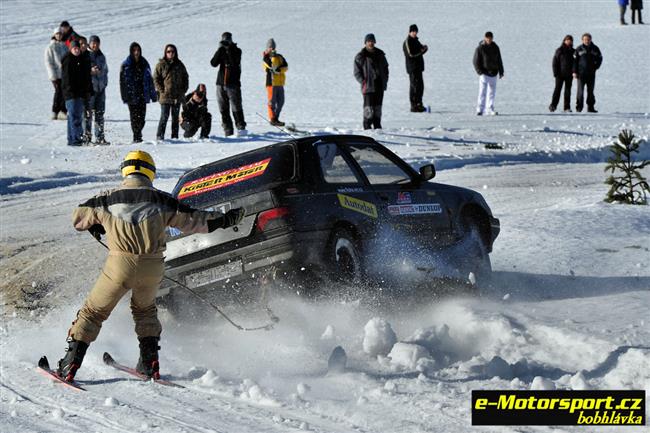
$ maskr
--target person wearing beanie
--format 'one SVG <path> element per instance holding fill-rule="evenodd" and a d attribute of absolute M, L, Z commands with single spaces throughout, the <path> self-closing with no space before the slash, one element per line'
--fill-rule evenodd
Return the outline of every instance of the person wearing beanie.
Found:
<path fill-rule="evenodd" d="M 68 48 L 62 40 L 62 34 L 59 26 L 54 30 L 49 44 L 45 50 L 44 55 L 44 60 L 49 80 L 51 81 L 54 88 L 54 94 L 53 98 L 51 119 L 56 120 L 57 118 L 64 119 L 67 117 L 67 112 L 61 86 L 62 80 L 62 59 L 68 52 Z"/>
<path fill-rule="evenodd" d="M 67 144 L 73 146 L 78 146 L 83 144 L 82 138 L 83 134 L 82 124 L 85 101 L 89 99 L 93 92 L 90 67 L 90 64 L 82 54 L 79 40 L 73 40 L 70 44 L 70 52 L 62 59 L 62 91 L 68 113 L 67 118 Z"/>
<path fill-rule="evenodd" d="M 60 25 L 60 29 L 62 36 L 62 40 L 65 44 L 69 50 L 72 41 L 79 39 L 80 35 L 76 33 L 68 21 L 62 21 Z"/>
<path fill-rule="evenodd" d="M 100 38 L 94 34 L 89 40 L 89 53 L 91 68 L 91 77 L 93 89 L 93 94 L 86 103 L 85 110 L 84 137 L 86 142 L 90 142 L 92 135 L 92 123 L 94 115 L 95 127 L 95 144 L 104 145 L 110 144 L 105 140 L 104 133 L 105 91 L 108 83 L 108 68 L 106 59 L 100 48 Z"/>
<path fill-rule="evenodd" d="M 553 74 L 555 79 L 555 88 L 553 94 L 551 103 L 549 106 L 549 111 L 554 113 L 559 102 L 562 89 L 564 86 L 564 113 L 571 112 L 570 99 L 571 101 L 571 91 L 573 76 L 573 70 L 574 56 L 573 39 L 572 35 L 566 35 L 560 47 L 556 49 L 552 63 Z"/>
<path fill-rule="evenodd" d="M 479 90 L 476 114 L 481 115 L 485 114 L 494 115 L 498 114 L 494 109 L 494 104 L 496 92 L 497 74 L 500 80 L 504 75 L 504 70 L 499 47 L 493 40 L 493 36 L 492 32 L 488 31 L 474 52 L 473 63 L 476 72 L 479 76 Z"/>
<path fill-rule="evenodd" d="M 200 128 L 200 139 L 208 139 L 211 129 L 212 116 L 208 111 L 207 104 L 208 104 L 206 84 L 200 83 L 193 92 L 186 95 L 182 106 L 182 111 L 180 119 L 181 125 L 184 131 L 184 137 L 189 138 L 195 135 Z"/>
<path fill-rule="evenodd" d="M 426 111 L 423 105 L 422 100 L 424 90 L 423 73 L 425 68 L 423 55 L 429 50 L 427 46 L 421 44 L 418 38 L 418 28 L 416 24 L 412 24 L 409 28 L 409 34 L 403 44 L 403 49 L 406 62 L 406 70 L 409 76 L 410 84 L 409 99 L 410 97 L 411 112 L 422 112 Z"/>
<path fill-rule="evenodd" d="M 145 125 L 146 109 L 146 104 L 157 101 L 158 99 L 153 81 L 151 69 L 149 63 L 142 55 L 142 47 L 136 42 L 132 42 L 129 48 L 129 54 L 126 59 L 122 62 L 120 70 L 120 92 L 123 103 L 127 104 L 130 115 L 130 122 L 133 135 L 133 142 L 138 143 L 142 142 L 142 131 Z"/>
<path fill-rule="evenodd" d="M 157 140 L 163 141 L 168 119 L 171 111 L 171 138 L 174 139 L 178 138 L 179 128 L 179 119 L 180 107 L 189 86 L 189 77 L 185 66 L 178 57 L 176 46 L 172 44 L 166 44 L 164 51 L 163 56 L 159 61 L 155 68 L 153 76 L 154 83 L 158 94 L 158 101 L 161 106 L 161 112 L 157 132 Z"/>
<path fill-rule="evenodd" d="M 364 39 L 365 45 L 355 57 L 354 64 L 354 76 L 361 86 L 361 92 L 364 98 L 363 107 L 363 128 L 368 129 L 372 128 L 381 129 L 382 108 L 384 91 L 386 90 L 389 76 L 389 66 L 384 52 L 375 46 L 376 40 L 374 34 L 371 33 L 366 35 Z"/>
<path fill-rule="evenodd" d="M 286 72 L 288 68 L 288 64 L 283 55 L 276 52 L 276 43 L 272 37 L 267 43 L 266 49 L 263 53 L 263 68 L 266 73 L 266 85 L 268 101 L 268 114 L 271 125 L 278 126 L 285 126 L 284 122 L 280 121 L 279 117 L 285 101 L 284 92 L 284 87 L 286 79 Z"/>
<path fill-rule="evenodd" d="M 234 131 L 233 126 L 233 120 L 230 115 L 231 108 L 235 125 L 238 130 L 240 135 L 245 133 L 246 125 L 242 104 L 240 75 L 241 77 L 241 61 L 242 51 L 232 40 L 232 34 L 229 32 L 224 32 L 220 43 L 210 62 L 212 67 L 219 68 L 216 81 L 217 91 L 217 101 L 222 121 L 222 126 L 226 137 L 233 135 Z"/>

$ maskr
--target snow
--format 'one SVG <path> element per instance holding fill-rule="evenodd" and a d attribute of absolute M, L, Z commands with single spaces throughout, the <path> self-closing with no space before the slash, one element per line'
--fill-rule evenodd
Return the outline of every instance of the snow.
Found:
<path fill-rule="evenodd" d="M 417 2 L 417 16 L 401 2 L 211 2 L 167 2 L 67 2 L 63 18 L 59 2 L 0 2 L 0 277 L 0 414 L 3 432 L 78 431 L 175 431 L 281 432 L 301 430 L 324 432 L 520 431 L 549 432 L 548 427 L 471 428 L 469 406 L 472 389 L 650 389 L 650 208 L 605 204 L 604 164 L 619 129 L 628 128 L 644 141 L 639 158 L 650 158 L 650 67 L 648 26 L 618 26 L 616 6 L 608 2 L 572 2 L 570 7 L 557 2 Z M 415 167 L 434 162 L 438 173 L 436 181 L 480 190 L 503 226 L 492 253 L 493 285 L 476 296 L 411 293 L 406 283 L 403 297 L 383 297 L 381 293 L 315 302 L 279 293 L 270 303 L 281 322 L 270 332 L 240 333 L 215 316 L 180 324 L 162 309 L 161 369 L 164 377 L 186 386 L 184 390 L 140 382 L 105 367 L 100 357 L 105 350 L 130 366 L 138 360 L 137 343 L 126 298 L 119 304 L 90 349 L 77 378 L 89 390 L 83 394 L 55 385 L 33 372 L 37 358 L 46 353 L 54 364 L 65 348 L 65 331 L 102 266 L 106 254 L 91 237 L 70 228 L 71 209 L 92 195 L 119 182 L 118 165 L 127 151 L 141 148 L 153 154 L 158 167 L 156 186 L 169 191 L 185 169 L 288 138 L 254 114 L 266 111 L 260 54 L 270 36 L 290 63 L 283 118 L 312 133 L 367 134 L 382 142 Z M 190 86 L 207 83 L 210 111 L 218 116 L 214 95 L 215 70 L 207 64 L 223 31 L 231 30 L 243 54 L 243 102 L 248 124 L 246 137 L 223 138 L 216 118 L 210 140 L 153 140 L 160 107 L 149 104 L 144 144 L 131 145 L 127 109 L 119 100 L 117 72 L 132 40 L 142 43 L 144 55 L 153 65 L 167 42 L 175 42 L 190 74 Z M 41 61 L 51 27 L 67 18 L 82 35 L 99 34 L 110 67 L 105 130 L 111 146 L 67 148 L 65 122 L 48 120 L 52 89 Z M 553 81 L 549 59 L 567 32 L 578 36 L 591 31 L 605 58 L 596 82 L 598 115 L 547 113 Z M 384 102 L 384 131 L 361 132 L 361 97 L 350 66 L 365 34 L 372 31 L 387 54 L 392 74 Z M 504 56 L 506 76 L 497 84 L 497 116 L 477 118 L 473 113 L 478 87 L 470 56 L 487 29 L 492 30 Z M 408 84 L 401 47 L 408 26 L 415 19 L 430 50 L 426 57 L 425 101 L 432 113 L 408 113 Z M 327 375 L 327 358 L 339 344 L 347 353 L 347 371 Z M 242 325 L 267 321 L 265 313 L 234 306 L 227 309 Z M 555 431 L 583 431 L 579 428 L 551 429 Z"/>

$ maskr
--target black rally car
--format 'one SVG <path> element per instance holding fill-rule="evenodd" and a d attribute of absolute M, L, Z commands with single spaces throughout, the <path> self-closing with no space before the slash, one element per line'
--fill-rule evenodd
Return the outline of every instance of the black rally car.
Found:
<path fill-rule="evenodd" d="M 305 290 L 320 277 L 326 276 L 356 284 L 367 282 L 384 282 L 407 275 L 412 279 L 426 280 L 436 275 L 434 267 L 443 266 L 435 257 L 444 258 L 447 250 L 452 258 L 443 264 L 460 279 L 488 277 L 491 270 L 488 254 L 499 231 L 499 223 L 480 194 L 471 190 L 428 181 L 436 175 L 433 165 L 424 165 L 418 172 L 385 147 L 369 137 L 348 135 L 328 135 L 303 138 L 275 144 L 198 167 L 182 175 L 172 194 L 186 204 L 196 208 L 226 211 L 231 208 L 244 207 L 247 215 L 238 226 L 209 234 L 183 235 L 178 232 L 170 234 L 165 258 L 167 275 L 202 293 L 235 289 L 271 278 L 303 285 Z M 179 289 L 168 283 L 162 287 L 159 296 L 164 296 Z"/>

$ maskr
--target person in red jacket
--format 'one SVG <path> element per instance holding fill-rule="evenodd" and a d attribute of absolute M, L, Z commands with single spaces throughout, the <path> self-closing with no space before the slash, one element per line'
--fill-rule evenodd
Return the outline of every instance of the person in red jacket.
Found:
<path fill-rule="evenodd" d="M 80 39 L 80 35 L 76 33 L 68 21 L 62 21 L 60 25 L 60 30 L 62 34 L 62 40 L 70 50 L 70 44 L 74 41 Z"/>

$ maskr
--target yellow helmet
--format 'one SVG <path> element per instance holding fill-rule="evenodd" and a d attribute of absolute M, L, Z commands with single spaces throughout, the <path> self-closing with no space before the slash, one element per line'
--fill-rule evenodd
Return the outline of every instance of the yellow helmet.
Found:
<path fill-rule="evenodd" d="M 156 170 L 154 161 L 150 154 L 144 151 L 139 150 L 135 151 L 130 151 L 126 156 L 120 167 L 123 177 L 127 176 L 134 173 L 139 173 L 148 177 L 153 182 Z"/>

